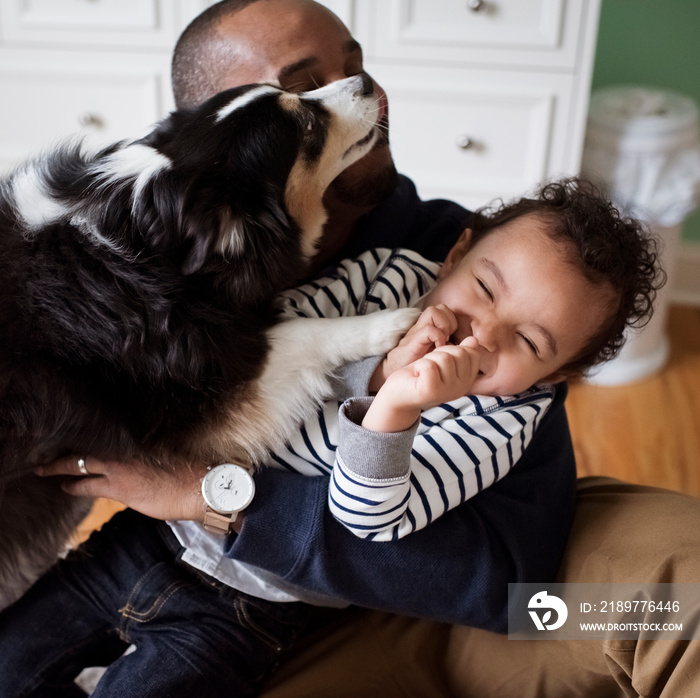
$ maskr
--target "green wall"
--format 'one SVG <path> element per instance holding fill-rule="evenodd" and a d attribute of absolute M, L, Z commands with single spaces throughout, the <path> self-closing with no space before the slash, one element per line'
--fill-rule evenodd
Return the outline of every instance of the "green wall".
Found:
<path fill-rule="evenodd" d="M 682 93 L 700 105 L 700 0 L 603 0 L 593 78 L 593 89 L 609 85 L 632 84 L 666 89 Z M 700 243 L 700 212 L 696 211 L 684 222 L 683 239 L 690 242 Z"/>

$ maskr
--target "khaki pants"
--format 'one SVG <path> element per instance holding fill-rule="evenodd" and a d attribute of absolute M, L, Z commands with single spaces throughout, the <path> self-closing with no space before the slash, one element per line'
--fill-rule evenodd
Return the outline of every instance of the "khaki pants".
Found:
<path fill-rule="evenodd" d="M 386 613 L 354 610 L 342 621 L 315 634 L 296 649 L 270 681 L 263 698 L 378 698 L 409 697 L 539 698 L 659 696 L 665 698 L 700 697 L 700 641 L 514 641 L 486 631 L 394 616 Z M 631 485 L 610 478 L 581 478 L 576 513 L 558 582 L 700 582 L 700 500 L 671 491 Z"/>

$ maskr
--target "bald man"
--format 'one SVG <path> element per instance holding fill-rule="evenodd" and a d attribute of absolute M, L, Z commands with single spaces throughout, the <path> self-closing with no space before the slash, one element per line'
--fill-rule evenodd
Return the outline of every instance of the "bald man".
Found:
<path fill-rule="evenodd" d="M 645 642 L 514 642 L 488 631 L 396 617 L 378 612 L 352 616 L 332 633 L 314 637 L 273 680 L 268 698 L 345 695 L 420 696 L 464 696 L 529 698 L 571 696 L 700 695 L 697 643 Z M 267 0 L 244 0 L 218 4 L 183 34 L 173 60 L 173 88 L 179 105 L 193 104 L 223 88 L 249 81 L 273 81 L 298 92 L 362 70 L 361 50 L 337 17 L 314 3 Z M 696 499 L 604 479 L 580 480 L 575 517 L 558 575 L 560 582 L 666 581 L 665 570 L 675 579 L 692 582 L 700 578 L 699 504 Z M 400 176 L 393 192 L 388 191 L 393 169 L 389 149 L 382 143 L 376 151 L 339 177 L 326 197 L 330 218 L 320 258 L 349 256 L 373 245 L 406 245 L 435 260 L 444 255 L 441 238 L 462 227 L 459 210 L 440 201 L 416 204 L 410 181 Z M 542 507 L 536 513 L 528 507 L 510 512 L 509 525 L 523 533 L 508 539 L 509 550 L 540 558 L 543 564 L 531 566 L 527 577 L 543 582 L 550 574 L 547 560 L 558 560 L 560 547 L 552 530 L 568 531 L 566 506 L 551 515 L 549 531 L 539 527 L 547 515 Z M 435 525 L 432 532 L 447 537 L 453 544 L 447 551 L 436 538 L 433 557 L 405 549 L 404 554 L 433 567 L 432 578 L 440 574 L 440 555 L 460 555 L 472 533 L 465 511 L 455 513 L 453 524 Z M 567 451 L 568 428 L 562 412 L 555 416 L 549 437 L 529 448 L 528 457 L 569 471 L 574 459 Z M 241 538 L 250 561 L 265 564 L 275 553 L 255 555 L 255 546 L 269 542 L 262 510 L 250 518 Z M 363 559 L 367 572 L 368 605 L 382 605 L 382 588 L 401 593 L 384 575 L 371 575 L 372 560 Z M 424 593 L 426 615 L 436 589 L 412 579 L 417 594 Z M 265 502 L 272 517 L 276 498 L 282 511 L 285 507 L 279 488 L 270 488 Z M 325 543 L 344 555 L 344 540 L 330 536 Z M 526 538 L 543 534 L 541 549 L 527 548 Z M 415 614 L 409 603 L 394 602 L 393 609 Z M 406 559 L 396 562 L 395 575 L 404 575 Z M 300 495 L 312 485 L 296 477 Z M 314 506 L 311 496 L 299 499 L 299 507 Z M 291 516 L 283 522 L 293 530 L 299 526 Z M 485 575 L 486 584 L 500 584 L 498 577 Z"/>

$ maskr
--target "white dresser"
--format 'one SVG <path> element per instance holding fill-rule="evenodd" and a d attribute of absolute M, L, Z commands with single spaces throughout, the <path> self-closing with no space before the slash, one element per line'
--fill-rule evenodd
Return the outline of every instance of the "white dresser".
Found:
<path fill-rule="evenodd" d="M 138 134 L 169 111 L 173 105 L 170 86 L 170 58 L 175 41 L 190 19 L 210 3 L 203 0 L 0 0 L 0 172 L 25 156 L 49 145 L 58 138 L 82 130 L 109 141 Z"/>
<path fill-rule="evenodd" d="M 585 125 L 600 0 L 324 0 L 344 20 L 364 47 L 367 68 L 389 93 L 392 146 L 399 169 L 415 180 L 423 197 L 450 197 L 472 208 L 497 196 L 519 195 L 544 178 L 578 172 Z M 0 0 L 0 170 L 64 135 L 83 128 L 107 140 L 138 134 L 171 109 L 170 55 L 177 36 L 193 16 L 210 3 L 205 0 Z"/>
<path fill-rule="evenodd" d="M 446 197 L 473 208 L 499 196 L 521 195 L 544 178 L 579 172 L 601 0 L 324 0 L 348 25 L 364 47 L 367 69 L 389 94 L 392 147 L 399 170 L 413 177 L 423 198 Z"/>

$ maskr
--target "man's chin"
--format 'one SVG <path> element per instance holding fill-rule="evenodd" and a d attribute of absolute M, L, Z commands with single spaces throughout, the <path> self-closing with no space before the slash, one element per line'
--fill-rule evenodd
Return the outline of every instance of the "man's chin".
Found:
<path fill-rule="evenodd" d="M 396 186 L 398 175 L 391 154 L 387 139 L 382 139 L 368 154 L 342 172 L 331 184 L 329 190 L 338 201 L 360 207 L 366 207 L 371 208 L 377 205 L 391 193 Z"/>

